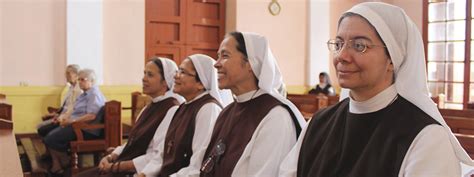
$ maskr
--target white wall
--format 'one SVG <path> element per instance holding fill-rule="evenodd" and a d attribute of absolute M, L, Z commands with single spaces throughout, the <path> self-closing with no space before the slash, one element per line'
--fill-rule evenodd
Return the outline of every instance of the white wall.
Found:
<path fill-rule="evenodd" d="M 331 64 L 330 61 L 329 52 L 327 48 L 326 42 L 331 38 L 330 33 L 330 26 L 328 25 L 330 20 L 330 13 L 329 0 L 311 0 L 310 3 L 310 11 L 309 24 L 310 28 L 309 39 L 310 39 L 309 46 L 309 62 L 307 70 L 308 78 L 307 83 L 311 86 L 313 86 L 319 82 L 319 72 L 325 72 L 330 73 L 329 69 Z"/>
<path fill-rule="evenodd" d="M 141 84 L 141 81 L 145 59 L 145 4 L 144 0 L 104 0 L 103 3 L 103 39 L 104 85 L 137 85 Z"/>
<path fill-rule="evenodd" d="M 103 29 L 102 0 L 67 0 L 67 64 L 79 64 L 81 68 L 86 68 L 93 69 L 97 76 L 97 83 L 99 84 L 103 83 L 103 49 L 102 45 L 103 41 Z"/>
<path fill-rule="evenodd" d="M 65 83 L 64 73 L 66 53 L 65 43 L 66 0 L 0 0 L 0 19 L 1 23 L 0 28 L 0 86 L 19 86 L 21 82 L 23 86 L 29 85 L 44 86 L 61 85 Z"/>

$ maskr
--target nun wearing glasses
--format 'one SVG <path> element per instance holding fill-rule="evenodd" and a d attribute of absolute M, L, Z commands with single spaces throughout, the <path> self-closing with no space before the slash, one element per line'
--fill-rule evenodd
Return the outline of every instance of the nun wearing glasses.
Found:
<path fill-rule="evenodd" d="M 336 38 L 328 41 L 328 47 L 334 54 L 333 62 L 340 85 L 349 96 L 337 104 L 315 114 L 309 124 L 303 131 L 296 145 L 281 165 L 279 176 L 324 177 L 330 176 L 367 177 L 389 176 L 418 177 L 461 177 L 461 162 L 473 166 L 473 161 L 462 148 L 441 116 L 436 106 L 428 95 L 422 39 L 418 29 L 401 8 L 383 3 L 367 2 L 355 6 L 340 17 Z"/>

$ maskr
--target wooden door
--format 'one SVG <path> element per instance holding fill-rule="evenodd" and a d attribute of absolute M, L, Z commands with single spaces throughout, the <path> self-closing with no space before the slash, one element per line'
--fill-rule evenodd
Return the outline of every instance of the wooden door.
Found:
<path fill-rule="evenodd" d="M 180 61 L 186 39 L 185 30 L 185 11 L 186 3 L 184 3 L 180 0 L 146 0 L 146 15 L 145 38 L 146 48 L 145 61 L 154 56 L 166 57 L 178 62 Z"/>
<path fill-rule="evenodd" d="M 145 61 L 154 56 L 160 56 L 169 58 L 175 61 L 179 64 L 184 58 L 192 54 L 200 53 L 208 55 L 217 59 L 217 51 L 225 33 L 225 0 L 146 0 L 146 48 Z"/>
<path fill-rule="evenodd" d="M 187 30 L 186 37 L 187 38 L 186 53 L 188 55 L 199 53 L 208 55 L 216 59 L 217 57 L 217 51 L 225 33 L 225 0 L 187 0 L 188 4 L 186 23 Z"/>
<path fill-rule="evenodd" d="M 155 46 L 147 48 L 147 52 L 146 59 L 147 60 L 155 56 L 162 57 L 166 58 L 171 59 L 177 63 L 180 63 L 185 56 L 185 47 L 183 46 Z"/>

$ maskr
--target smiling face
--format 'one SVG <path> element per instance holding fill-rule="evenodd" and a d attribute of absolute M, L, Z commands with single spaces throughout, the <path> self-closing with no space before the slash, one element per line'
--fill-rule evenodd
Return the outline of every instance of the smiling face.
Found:
<path fill-rule="evenodd" d="M 178 72 L 176 73 L 174 77 L 175 79 L 175 83 L 173 91 L 178 94 L 179 94 L 184 97 L 187 101 L 189 101 L 193 99 L 200 94 L 205 90 L 204 87 L 201 82 L 196 79 L 197 77 L 198 79 L 197 73 L 191 60 L 187 58 L 180 64 Z"/>
<path fill-rule="evenodd" d="M 340 51 L 334 54 L 333 63 L 336 69 L 338 81 L 341 87 L 350 89 L 354 99 L 361 101 L 371 98 L 392 84 L 393 76 L 393 65 L 389 57 L 386 53 L 384 47 L 369 47 L 372 45 L 382 46 L 383 43 L 372 26 L 366 20 L 359 16 L 355 15 L 356 16 L 347 16 L 340 22 L 337 34 L 336 40 L 344 41 L 344 46 Z M 354 49 L 348 46 L 350 40 L 370 45 L 365 52 L 358 52 Z"/>
<path fill-rule="evenodd" d="M 252 71 L 250 64 L 242 53 L 237 50 L 237 41 L 234 37 L 229 35 L 222 42 L 218 51 L 218 60 L 214 66 L 217 70 L 218 74 L 218 81 L 220 89 L 231 89 L 234 94 L 239 95 L 248 91 L 250 91 L 256 88 L 256 79 Z"/>
<path fill-rule="evenodd" d="M 142 85 L 143 93 L 148 95 L 154 98 L 161 95 L 164 95 L 168 88 L 166 83 L 161 74 L 160 75 L 161 72 L 158 66 L 152 61 L 149 61 L 145 66 L 144 75 L 142 79 Z"/>

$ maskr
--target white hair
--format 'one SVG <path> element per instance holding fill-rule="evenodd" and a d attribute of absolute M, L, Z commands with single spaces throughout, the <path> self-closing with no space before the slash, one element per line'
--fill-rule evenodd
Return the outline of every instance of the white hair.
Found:
<path fill-rule="evenodd" d="M 80 76 L 82 75 L 86 77 L 87 79 L 87 80 L 91 81 L 94 86 L 96 83 L 96 76 L 94 70 L 86 68 L 87 69 L 84 69 L 80 70 L 78 75 Z"/>
<path fill-rule="evenodd" d="M 69 64 L 71 65 L 67 65 L 66 70 L 71 69 L 72 72 L 78 74 L 80 70 L 80 66 L 76 64 Z"/>

